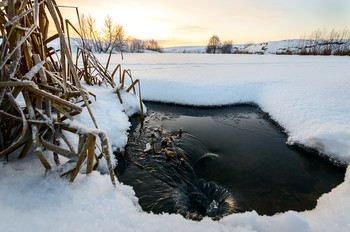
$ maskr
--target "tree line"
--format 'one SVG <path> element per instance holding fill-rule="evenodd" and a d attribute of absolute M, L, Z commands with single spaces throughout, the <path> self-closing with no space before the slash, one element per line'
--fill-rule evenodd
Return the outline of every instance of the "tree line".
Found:
<path fill-rule="evenodd" d="M 318 29 L 312 32 L 308 36 L 304 35 L 298 42 L 296 49 L 288 50 L 277 53 L 278 54 L 286 54 L 291 55 L 295 54 L 300 55 L 333 55 L 350 56 L 350 30 L 346 28 L 342 30 L 336 30 L 334 29 L 330 31 Z M 235 53 L 244 54 L 248 53 L 247 48 L 253 44 L 248 43 L 246 47 L 241 50 L 237 50 L 233 51 L 233 45 L 232 40 L 221 42 L 219 37 L 216 35 L 210 36 L 210 38 L 208 43 L 206 47 L 206 53 L 219 54 L 228 54 Z"/>
<path fill-rule="evenodd" d="M 145 50 L 150 50 L 154 51 L 161 52 L 161 47 L 159 43 L 155 39 L 148 40 L 144 40 L 138 39 L 134 37 L 126 37 L 124 29 L 122 25 L 114 23 L 110 16 L 108 15 L 105 17 L 103 27 L 99 30 L 96 23 L 96 18 L 89 15 L 82 14 L 80 20 L 80 33 L 84 40 L 86 48 L 87 49 L 95 52 L 102 53 L 110 52 L 112 50 L 122 52 L 132 52 L 139 53 Z"/>
<path fill-rule="evenodd" d="M 300 48 L 299 54 L 302 55 L 350 55 L 350 30 L 346 28 L 342 30 L 336 30 L 334 29 L 330 31 L 318 29 L 312 32 L 308 37 L 304 35 L 299 41 L 298 47 Z"/>
<path fill-rule="evenodd" d="M 219 54 L 228 54 L 232 53 L 232 51 L 233 41 L 231 40 L 223 41 L 225 42 L 221 43 L 220 39 L 217 35 L 213 35 L 209 40 L 208 44 L 206 47 L 206 53 Z"/>

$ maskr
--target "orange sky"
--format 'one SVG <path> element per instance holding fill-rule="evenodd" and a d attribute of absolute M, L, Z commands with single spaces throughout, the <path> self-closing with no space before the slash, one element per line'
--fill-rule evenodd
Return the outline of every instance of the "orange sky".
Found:
<path fill-rule="evenodd" d="M 223 40 L 231 40 L 235 43 L 246 43 L 250 41 L 258 42 L 298 38 L 319 28 L 334 29 L 341 29 L 350 26 L 350 0 L 214 0 L 179 0 L 175 1 L 159 0 L 70 0 L 56 0 L 58 5 L 78 6 L 81 13 L 90 14 L 97 19 L 98 24 L 101 28 L 105 16 L 110 15 L 114 21 L 124 26 L 127 36 L 132 36 L 142 39 L 149 39 L 153 38 L 159 41 L 163 47 L 172 46 L 197 45 L 206 45 L 211 35 L 216 34 Z M 75 9 L 60 9 L 65 17 L 76 23 Z"/>

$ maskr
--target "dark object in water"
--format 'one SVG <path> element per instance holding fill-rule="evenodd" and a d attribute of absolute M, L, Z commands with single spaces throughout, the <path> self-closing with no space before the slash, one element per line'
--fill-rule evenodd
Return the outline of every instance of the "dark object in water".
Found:
<path fill-rule="evenodd" d="M 126 180 L 126 184 L 134 184 L 131 182 L 142 182 L 146 185 L 151 184 L 150 187 L 134 185 L 135 192 L 139 198 L 139 202 L 144 210 L 156 213 L 178 213 L 189 219 L 200 220 L 204 217 L 207 216 L 217 220 L 227 215 L 234 213 L 238 211 L 237 206 L 231 193 L 225 188 L 213 182 L 208 182 L 202 179 L 198 180 L 187 157 L 182 149 L 176 146 L 176 142 L 181 136 L 172 136 L 160 128 L 151 129 L 146 127 L 137 132 L 133 131 L 130 132 L 129 141 L 124 155 L 117 155 L 118 161 L 118 165 L 116 169 L 116 173 L 120 181 Z M 130 162 L 134 163 L 136 159 L 138 164 L 145 168 L 134 172 L 130 172 L 134 165 L 129 165 Z M 123 174 L 125 170 L 128 170 L 128 177 Z M 137 176 L 129 176 L 136 172 L 140 174 Z"/>
<path fill-rule="evenodd" d="M 183 215 L 187 218 L 191 219 L 200 220 L 205 216 L 211 217 L 213 219 L 218 220 L 223 217 L 237 212 L 237 207 L 231 193 L 225 188 L 213 182 L 208 182 L 202 179 L 201 179 L 194 185 L 188 185 L 194 189 L 186 189 L 187 194 L 182 196 L 182 197 L 177 203 L 175 207 L 176 209 L 178 206 L 177 212 Z"/>
<path fill-rule="evenodd" d="M 129 141 L 126 151 L 132 159 L 143 165 L 144 170 L 125 160 L 120 160 L 116 171 L 120 181 L 133 186 L 141 206 L 145 211 L 178 213 L 191 218 L 200 218 L 205 215 L 215 218 L 214 213 L 223 214 L 214 210 L 218 200 L 206 195 L 202 196 L 203 189 L 199 187 L 199 179 L 216 182 L 216 186 L 212 185 L 213 189 L 223 186 L 234 196 L 235 201 L 239 202 L 239 212 L 255 210 L 259 215 L 269 215 L 290 210 L 301 211 L 313 209 L 321 195 L 330 191 L 344 180 L 345 169 L 335 166 L 313 153 L 291 146 L 286 146 L 286 135 L 269 118 L 265 118 L 266 114 L 253 106 L 246 105 L 216 108 L 198 108 L 161 104 L 147 103 L 149 114 L 141 131 L 138 117 L 130 118 L 133 126 L 130 132 Z M 236 202 L 233 206 L 233 211 L 238 211 Z M 147 142 L 148 152 L 144 152 Z M 185 128 L 180 133 L 179 128 Z"/>

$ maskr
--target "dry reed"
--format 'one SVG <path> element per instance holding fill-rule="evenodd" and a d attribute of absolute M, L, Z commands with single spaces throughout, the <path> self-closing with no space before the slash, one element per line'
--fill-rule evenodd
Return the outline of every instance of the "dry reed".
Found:
<path fill-rule="evenodd" d="M 19 152 L 19 158 L 24 158 L 33 146 L 34 152 L 45 168 L 49 170 L 51 166 L 43 154 L 44 149 L 52 151 L 56 164 L 59 164 L 58 155 L 64 156 L 75 162 L 74 168 L 62 175 L 68 177 L 72 183 L 86 160 L 87 164 L 86 174 L 97 168 L 99 161 L 102 157 L 106 159 L 111 180 L 115 187 L 116 183 L 112 165 L 107 136 L 103 131 L 98 129 L 98 125 L 90 108 L 91 97 L 97 97 L 83 88 L 79 82 L 83 80 L 90 85 L 108 85 L 115 89 L 119 99 L 122 104 L 120 90 L 124 88 L 125 76 L 130 77 L 131 83 L 126 92 L 133 90 L 136 94 L 135 85 L 138 84 L 140 100 L 141 115 L 143 119 L 143 113 L 139 80 L 132 80 L 131 70 L 123 70 L 119 64 L 111 74 L 108 70 L 112 52 L 109 55 L 108 61 L 105 67 L 98 61 L 91 51 L 85 50 L 83 37 L 83 46 L 78 49 L 74 64 L 70 42 L 69 29 L 74 30 L 79 36 L 79 30 L 75 28 L 69 20 L 64 20 L 55 0 L 9 0 L 0 2 L 0 26 L 2 41 L 0 49 L 0 70 L 1 74 L 0 85 L 0 157 L 7 157 L 15 153 L 14 151 L 21 148 Z M 96 129 L 84 131 L 71 125 L 66 120 L 74 120 L 73 117 L 81 112 L 85 106 L 88 110 Z M 79 143 L 75 149 L 64 134 L 70 132 L 79 136 Z M 49 36 L 49 18 L 54 22 L 56 29 L 56 34 Z M 60 39 L 60 49 L 56 50 L 48 45 L 55 39 Z M 21 94 L 26 104 L 20 106 L 16 100 Z M 119 71 L 118 86 L 114 81 L 114 76 Z M 63 140 L 68 150 L 58 144 Z M 96 137 L 100 138 L 101 144 L 97 144 Z M 79 13 L 76 7 L 77 16 L 79 20 Z M 78 61 L 83 61 L 80 66 Z"/>

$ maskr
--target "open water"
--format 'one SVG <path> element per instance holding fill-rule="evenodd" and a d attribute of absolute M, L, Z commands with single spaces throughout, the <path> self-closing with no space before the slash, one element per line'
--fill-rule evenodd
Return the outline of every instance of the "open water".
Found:
<path fill-rule="evenodd" d="M 148 115 L 142 124 L 138 116 L 131 117 L 132 127 L 129 132 L 129 141 L 125 151 L 117 154 L 118 162 L 116 173 L 121 182 L 133 186 L 142 208 L 146 211 L 157 213 L 167 212 L 172 213 L 179 213 L 188 218 L 198 220 L 206 216 L 218 219 L 226 215 L 238 212 L 255 210 L 262 215 L 269 215 L 290 210 L 300 211 L 313 209 L 319 197 L 344 181 L 345 169 L 333 165 L 313 152 L 306 151 L 286 144 L 287 137 L 276 124 L 269 119 L 267 114 L 254 106 L 244 105 L 210 108 L 198 108 L 147 102 Z"/>

